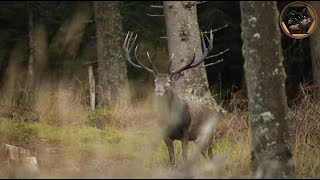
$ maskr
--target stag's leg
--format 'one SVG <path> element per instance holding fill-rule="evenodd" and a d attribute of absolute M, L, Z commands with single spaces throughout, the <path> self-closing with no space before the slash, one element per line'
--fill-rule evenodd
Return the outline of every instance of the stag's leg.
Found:
<path fill-rule="evenodd" d="M 174 148 L 173 142 L 172 140 L 168 138 L 164 138 L 165 143 L 168 149 L 170 164 L 170 165 L 174 165 L 175 163 Z"/>
<path fill-rule="evenodd" d="M 181 141 L 182 143 L 182 156 L 184 161 L 188 160 L 187 159 L 187 155 L 188 145 L 189 138 L 187 129 L 185 129 L 183 133 L 183 136 Z"/>
<path fill-rule="evenodd" d="M 207 151 L 207 149 L 205 145 L 201 145 L 199 141 L 194 141 L 194 142 L 196 145 L 199 150 L 200 148 L 200 151 L 202 155 L 206 160 L 207 158 L 206 149 Z"/>
<path fill-rule="evenodd" d="M 205 147 L 201 149 L 201 153 L 204 158 L 207 159 L 208 159 L 208 157 L 206 153 L 207 147 Z"/>

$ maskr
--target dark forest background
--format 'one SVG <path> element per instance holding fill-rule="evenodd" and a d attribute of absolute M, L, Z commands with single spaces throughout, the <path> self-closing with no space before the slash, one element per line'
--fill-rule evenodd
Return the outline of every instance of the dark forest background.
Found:
<path fill-rule="evenodd" d="M 220 52 L 226 49 L 231 49 L 215 59 L 223 59 L 223 61 L 213 66 L 208 66 L 206 69 L 210 88 L 215 96 L 216 102 L 227 102 L 230 98 L 230 93 L 236 92 L 245 88 L 243 71 L 243 59 L 241 51 L 242 44 L 240 23 L 241 23 L 240 5 L 239 1 L 231 1 L 225 2 L 221 1 L 213 2 L 209 1 L 198 5 L 198 17 L 200 29 L 204 30 L 223 28 L 215 33 L 213 54 Z M 168 61 L 167 44 L 166 39 L 162 37 L 166 35 L 164 16 L 149 16 L 146 14 L 163 14 L 163 9 L 149 7 L 152 5 L 162 5 L 162 1 L 121 1 L 121 9 L 124 38 L 126 31 L 132 31 L 138 33 L 141 46 L 148 47 L 151 55 L 152 53 L 156 65 L 160 66 L 164 72 L 167 68 L 160 62 Z M 29 21 L 29 11 L 27 2 L 17 1 L 1 1 L 0 14 L 0 70 L 1 84 L 2 86 L 5 78 L 4 73 L 9 63 L 9 56 L 14 47 L 15 43 L 19 40 L 23 40 L 28 43 Z M 287 95 L 289 100 L 295 98 L 300 84 L 311 82 L 312 78 L 312 71 L 310 55 L 309 38 L 299 40 L 290 38 L 282 32 L 282 46 L 284 58 L 284 63 L 287 76 L 286 83 L 286 87 Z M 77 4 L 86 2 L 74 1 L 32 1 L 32 7 L 33 17 L 34 23 L 41 23 L 45 24 L 48 35 L 49 44 L 65 19 L 73 15 Z M 68 66 L 68 70 L 72 71 L 73 75 L 84 81 L 87 77 L 87 69 L 82 66 L 83 63 L 96 60 L 96 54 L 95 43 L 91 43 L 95 40 L 95 22 L 93 20 L 89 22 L 79 48 L 74 59 Z M 146 73 L 139 71 L 133 67 L 127 66 L 129 79 L 145 81 L 150 80 Z M 64 61 L 50 62 L 50 71 L 57 71 L 64 66 Z M 27 68 L 28 58 L 28 48 L 23 48 L 26 52 L 23 58 L 23 65 Z M 279 12 L 291 1 L 280 1 L 278 5 Z M 79 58 L 84 50 L 86 55 Z M 92 3 L 88 3 L 87 6 L 92 6 Z M 212 60 L 208 60 L 206 63 L 212 62 Z"/>

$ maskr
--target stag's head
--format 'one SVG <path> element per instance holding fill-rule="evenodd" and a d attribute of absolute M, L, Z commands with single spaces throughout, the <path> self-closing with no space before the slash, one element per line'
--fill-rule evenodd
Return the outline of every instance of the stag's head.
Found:
<path fill-rule="evenodd" d="M 311 21 L 311 19 L 310 18 L 306 18 L 302 20 L 301 23 L 301 24 L 305 26 L 308 25 Z"/>
<path fill-rule="evenodd" d="M 128 32 L 124 42 L 123 48 L 125 52 L 125 56 L 129 64 L 137 68 L 142 69 L 150 73 L 154 76 L 154 83 L 155 91 L 156 95 L 162 96 L 168 92 L 171 92 L 173 89 L 173 80 L 175 80 L 179 78 L 182 72 L 188 69 L 193 68 L 201 64 L 205 59 L 209 53 L 212 49 L 213 45 L 213 33 L 211 29 L 210 34 L 210 38 L 205 34 L 201 32 L 201 37 L 203 49 L 203 54 L 201 58 L 197 61 L 195 61 L 196 56 L 195 52 L 195 48 L 194 50 L 192 58 L 183 66 L 174 70 L 170 71 L 172 62 L 174 55 L 173 53 L 172 55 L 169 64 L 168 69 L 168 73 L 159 73 L 157 69 L 155 67 L 150 57 L 148 51 L 147 54 L 148 59 L 152 66 L 152 69 L 149 68 L 142 64 L 140 60 L 138 59 L 137 54 L 138 44 L 135 48 L 135 53 L 134 53 L 137 63 L 137 64 L 132 61 L 130 55 L 131 52 L 134 46 L 135 42 L 137 38 L 136 34 L 133 39 L 133 34 L 132 32 Z M 209 45 L 207 48 L 204 38 L 204 35 L 208 41 Z"/>

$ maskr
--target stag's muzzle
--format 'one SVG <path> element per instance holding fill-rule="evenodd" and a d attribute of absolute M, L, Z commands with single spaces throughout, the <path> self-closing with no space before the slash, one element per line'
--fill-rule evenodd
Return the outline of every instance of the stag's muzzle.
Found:
<path fill-rule="evenodd" d="M 155 90 L 156 95 L 162 96 L 165 92 L 164 88 L 160 87 L 156 87 Z"/>

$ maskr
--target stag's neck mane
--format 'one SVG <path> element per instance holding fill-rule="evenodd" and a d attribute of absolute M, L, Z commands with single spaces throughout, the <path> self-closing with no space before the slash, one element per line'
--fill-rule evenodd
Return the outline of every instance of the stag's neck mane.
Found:
<path fill-rule="evenodd" d="M 157 101 L 161 109 L 162 108 L 168 108 L 172 110 L 173 110 L 178 107 L 183 105 L 183 101 L 185 101 L 172 89 L 170 90 L 168 90 L 163 96 L 159 96 L 157 97 Z"/>

